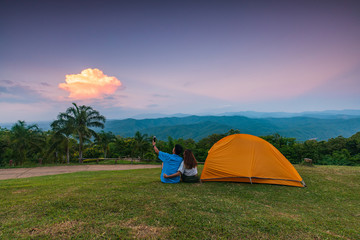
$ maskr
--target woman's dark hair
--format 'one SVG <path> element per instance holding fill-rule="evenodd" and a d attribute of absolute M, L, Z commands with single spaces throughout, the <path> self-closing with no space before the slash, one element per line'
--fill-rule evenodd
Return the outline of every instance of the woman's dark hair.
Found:
<path fill-rule="evenodd" d="M 197 162 L 191 150 L 190 149 L 186 149 L 184 152 L 184 164 L 186 169 L 191 169 L 197 166 Z"/>
<path fill-rule="evenodd" d="M 182 153 L 183 149 L 183 147 L 181 145 L 177 144 L 175 146 L 175 153 L 176 155 L 180 155 Z"/>

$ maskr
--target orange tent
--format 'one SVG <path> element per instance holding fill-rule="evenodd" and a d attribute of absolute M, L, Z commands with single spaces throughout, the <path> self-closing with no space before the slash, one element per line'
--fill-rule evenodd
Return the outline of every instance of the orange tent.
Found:
<path fill-rule="evenodd" d="M 272 145 L 268 142 L 258 137 L 246 134 L 235 134 L 223 138 L 213 145 L 208 154 L 201 176 L 201 181 L 221 181 L 240 182 L 255 183 L 274 184 L 304 187 L 306 186 L 300 175 L 288 160 Z"/>

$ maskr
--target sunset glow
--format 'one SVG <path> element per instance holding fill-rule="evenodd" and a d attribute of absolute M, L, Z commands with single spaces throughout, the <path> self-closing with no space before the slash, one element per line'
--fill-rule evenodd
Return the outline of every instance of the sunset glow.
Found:
<path fill-rule="evenodd" d="M 111 77 L 104 74 L 101 70 L 97 69 L 89 69 L 82 70 L 81 74 L 74 74 L 66 75 L 66 80 L 65 78 L 66 83 L 60 83 L 58 87 L 70 93 L 69 98 L 76 99 L 83 99 L 102 98 L 106 95 L 110 95 L 114 93 L 119 86 L 121 86 L 121 82 L 115 77 Z"/>
<path fill-rule="evenodd" d="M 71 9 L 66 1 L 43 1 L 41 6 L 30 1 L 6 1 L 0 8 L 0 32 L 1 36 L 0 59 L 0 108 L 3 112 L 1 121 L 10 122 L 20 120 L 43 120 L 55 118 L 60 108 L 65 109 L 72 102 L 93 106 L 108 117 L 113 119 L 176 114 L 209 115 L 248 111 L 269 112 L 299 112 L 354 109 L 360 109 L 360 1 L 206 1 L 206 5 L 201 1 L 113 1 L 107 5 L 97 1 L 87 1 L 86 5 L 76 0 L 71 2 Z"/>

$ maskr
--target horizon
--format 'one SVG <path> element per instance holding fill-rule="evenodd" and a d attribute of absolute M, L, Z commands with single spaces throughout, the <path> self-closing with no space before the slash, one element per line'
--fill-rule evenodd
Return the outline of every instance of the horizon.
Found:
<path fill-rule="evenodd" d="M 168 114 L 159 114 L 155 113 L 145 114 L 140 114 L 128 117 L 120 118 L 107 118 L 105 115 L 106 121 L 111 121 L 131 119 L 138 120 L 156 119 L 167 118 L 181 118 L 194 116 L 205 117 L 229 117 L 234 116 L 245 117 L 251 119 L 274 118 L 286 118 L 301 117 L 318 118 L 321 116 L 346 116 L 350 117 L 352 116 L 356 118 L 359 117 L 360 119 L 360 109 L 344 109 L 342 110 L 333 110 L 315 111 L 293 112 L 265 112 L 249 111 L 231 112 L 227 112 L 215 114 L 208 113 L 198 114 L 186 114 L 182 113 Z M 46 123 L 50 123 L 57 119 L 55 118 L 46 120 L 28 121 L 19 119 L 15 121 L 11 122 L 0 122 L 0 127 L 5 126 L 6 129 L 9 125 L 13 125 L 19 121 L 24 121 L 28 124 Z M 245 114 L 255 114 L 255 116 L 250 116 Z M 313 115 L 317 115 L 318 116 L 310 117 Z M 275 116 L 279 114 L 283 116 Z M 154 116 L 158 114 L 160 116 Z"/>
<path fill-rule="evenodd" d="M 171 2 L 163 0 L 130 2 L 126 1 L 87 1 L 86 5 L 79 1 L 4 1 L 0 10 L 0 33 L 2 37 L 0 47 L 0 95 L 1 123 L 10 123 L 22 120 L 29 122 L 50 121 L 55 120 L 59 112 L 65 112 L 72 102 L 93 107 L 108 119 L 123 119 L 144 115 L 201 115 L 206 114 L 215 115 L 234 112 L 293 113 L 352 110 L 360 111 L 360 10 L 360 1 L 329 1 L 325 2 L 303 1 L 299 3 L 284 1 L 191 1 Z"/>

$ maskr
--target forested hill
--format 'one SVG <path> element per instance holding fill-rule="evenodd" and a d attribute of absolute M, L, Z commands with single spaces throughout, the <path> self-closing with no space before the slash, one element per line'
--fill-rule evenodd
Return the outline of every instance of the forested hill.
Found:
<path fill-rule="evenodd" d="M 165 140 L 170 136 L 177 139 L 178 138 L 199 140 L 214 133 L 224 133 L 232 129 L 237 129 L 241 132 L 258 136 L 263 136 L 278 133 L 282 136 L 295 138 L 299 141 L 304 141 L 310 139 L 325 140 L 339 136 L 348 137 L 360 131 L 360 118 L 342 119 L 324 119 L 304 117 L 282 118 L 249 118 L 241 116 L 189 116 L 180 118 L 174 117 L 166 118 L 135 120 L 136 119 L 114 120 L 107 120 L 104 131 L 110 131 L 118 135 L 125 137 L 130 137 L 134 136 L 135 132 L 139 131 L 143 134 L 156 135 L 158 139 Z"/>

